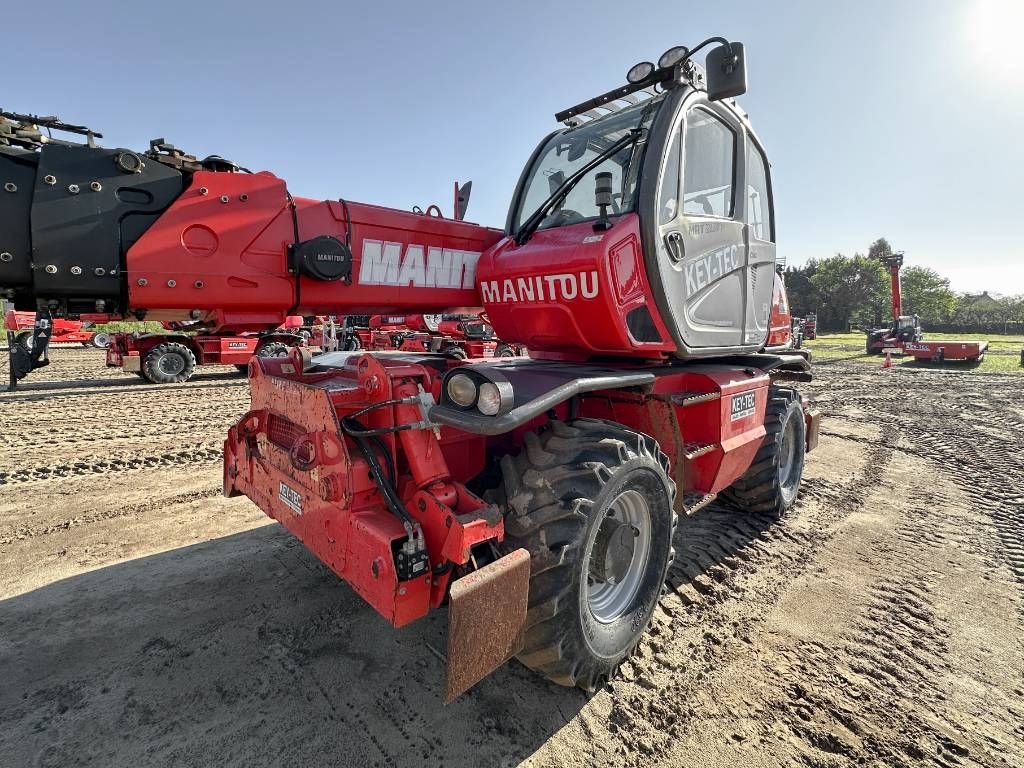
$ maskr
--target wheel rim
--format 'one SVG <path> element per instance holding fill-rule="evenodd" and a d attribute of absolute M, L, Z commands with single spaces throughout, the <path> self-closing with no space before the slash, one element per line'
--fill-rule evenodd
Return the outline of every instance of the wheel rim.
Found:
<path fill-rule="evenodd" d="M 795 481 L 795 471 L 797 463 L 797 433 L 795 419 L 789 418 L 783 431 L 782 440 L 779 452 L 779 457 L 778 477 L 780 486 L 788 490 L 792 487 Z"/>
<path fill-rule="evenodd" d="M 601 623 L 611 623 L 630 611 L 644 580 L 651 551 L 651 515 L 647 500 L 636 490 L 627 490 L 619 494 L 611 504 L 601 525 L 615 524 L 630 526 L 634 531 L 634 538 L 632 555 L 620 578 L 615 581 L 600 581 L 592 577 L 590 558 L 595 554 L 593 546 L 584 565 L 584 574 L 587 605 L 594 618 Z"/>
<path fill-rule="evenodd" d="M 109 335 L 101 332 L 94 334 L 92 341 L 94 345 L 99 348 L 106 348 L 109 344 Z"/>
<path fill-rule="evenodd" d="M 279 347 L 272 345 L 268 345 L 268 346 L 258 351 L 257 356 L 264 358 L 272 358 L 287 357 L 289 352 L 288 347 Z"/>
<path fill-rule="evenodd" d="M 185 369 L 185 360 L 180 355 L 168 353 L 161 356 L 158 361 L 158 369 L 164 374 L 168 376 L 177 376 Z"/>

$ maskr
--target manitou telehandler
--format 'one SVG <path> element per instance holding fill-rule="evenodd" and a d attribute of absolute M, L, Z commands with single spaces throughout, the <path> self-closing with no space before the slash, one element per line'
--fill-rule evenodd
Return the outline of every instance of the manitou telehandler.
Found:
<path fill-rule="evenodd" d="M 231 428 L 224 449 L 224 492 L 246 496 L 288 529 L 396 628 L 448 604 L 448 699 L 459 694 L 513 655 L 552 681 L 594 691 L 632 653 L 647 627 L 673 557 L 672 538 L 678 515 L 694 513 L 722 493 L 740 514 L 780 514 L 796 500 L 806 452 L 817 443 L 819 415 L 791 384 L 809 379 L 809 364 L 797 355 L 765 353 L 776 262 L 770 166 L 745 114 L 733 101 L 746 87 L 743 45 L 713 37 L 690 50 L 680 46 L 630 69 L 626 84 L 555 115 L 562 126 L 541 140 L 516 185 L 504 231 L 358 203 L 297 199 L 274 174 L 238 172 L 223 162 L 184 163 L 157 141 L 148 153 L 46 145 L 33 158 L 1 157 L 3 172 L 28 191 L 24 217 L 2 247 L 15 258 L 0 264 L 0 286 L 49 312 L 104 311 L 165 319 L 222 314 L 226 324 L 261 318 L 279 324 L 287 314 L 443 312 L 482 306 L 499 337 L 528 346 L 530 358 L 468 362 L 446 354 L 334 352 L 311 359 L 306 350 L 250 362 L 251 409 Z M 71 215 L 82 217 L 76 236 L 53 223 Z M 77 206 L 94 180 L 101 189 L 87 210 Z M 692 55 L 712 43 L 705 76 Z"/>
<path fill-rule="evenodd" d="M 919 360 L 936 362 L 953 361 L 983 361 L 989 342 L 980 340 L 925 340 L 918 315 L 903 315 L 902 292 L 900 272 L 904 262 L 903 251 L 880 257 L 889 274 L 891 283 L 891 326 L 884 328 L 866 330 L 866 354 L 880 354 L 888 352 L 909 355 Z"/>

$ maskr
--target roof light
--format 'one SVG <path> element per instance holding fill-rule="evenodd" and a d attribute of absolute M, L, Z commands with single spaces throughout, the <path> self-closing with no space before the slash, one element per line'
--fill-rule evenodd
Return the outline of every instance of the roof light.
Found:
<path fill-rule="evenodd" d="M 690 50 L 685 46 L 675 46 L 664 52 L 658 59 L 658 68 L 663 69 L 673 66 L 686 57 Z"/>
<path fill-rule="evenodd" d="M 653 63 L 645 61 L 633 66 L 627 73 L 626 79 L 630 83 L 637 83 L 643 80 L 652 74 L 655 68 Z"/>

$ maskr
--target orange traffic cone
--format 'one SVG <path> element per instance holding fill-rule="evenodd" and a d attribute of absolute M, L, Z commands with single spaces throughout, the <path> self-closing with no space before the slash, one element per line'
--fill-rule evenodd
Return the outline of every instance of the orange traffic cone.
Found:
<path fill-rule="evenodd" d="M 892 368 L 892 363 L 891 352 L 887 350 L 885 353 L 885 360 L 882 368 Z"/>

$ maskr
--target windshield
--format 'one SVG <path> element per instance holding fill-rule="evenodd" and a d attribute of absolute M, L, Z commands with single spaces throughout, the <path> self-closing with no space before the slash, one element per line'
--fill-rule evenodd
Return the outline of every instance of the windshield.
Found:
<path fill-rule="evenodd" d="M 554 193 L 563 182 L 635 128 L 648 128 L 663 97 L 659 97 L 553 136 L 542 149 L 526 180 L 512 224 L 515 231 Z M 613 196 L 609 216 L 633 210 L 643 139 L 638 143 L 628 145 L 593 168 L 576 183 L 561 203 L 555 206 L 541 223 L 539 228 L 554 227 L 599 217 L 599 210 L 595 202 L 595 176 L 601 172 L 611 172 Z"/>

